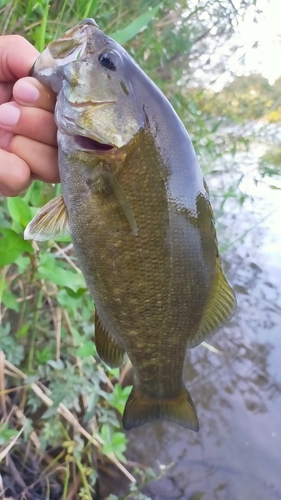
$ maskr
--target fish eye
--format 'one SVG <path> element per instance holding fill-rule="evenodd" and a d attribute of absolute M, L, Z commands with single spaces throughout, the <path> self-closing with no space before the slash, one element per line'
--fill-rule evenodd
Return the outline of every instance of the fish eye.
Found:
<path fill-rule="evenodd" d="M 112 71 L 116 71 L 116 66 L 113 60 L 113 54 L 105 52 L 99 55 L 98 60 L 99 62 L 103 67 Z"/>

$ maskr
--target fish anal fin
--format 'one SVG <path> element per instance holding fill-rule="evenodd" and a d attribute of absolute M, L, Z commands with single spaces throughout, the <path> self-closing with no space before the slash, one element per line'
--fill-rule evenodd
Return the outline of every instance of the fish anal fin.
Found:
<path fill-rule="evenodd" d="M 125 352 L 123 348 L 119 346 L 115 339 L 112 337 L 104 326 L 98 315 L 97 310 L 95 313 L 95 342 L 98 355 L 102 361 L 104 361 L 109 367 L 114 368 L 123 365 Z"/>
<path fill-rule="evenodd" d="M 26 240 L 33 239 L 39 241 L 43 241 L 58 238 L 63 238 L 70 235 L 68 224 L 68 218 L 67 211 L 63 196 L 59 195 L 51 200 L 41 208 L 25 229 L 24 233 L 24 237 Z"/>
<path fill-rule="evenodd" d="M 182 392 L 178 397 L 171 399 L 159 399 L 147 397 L 133 387 L 126 404 L 123 416 L 123 426 L 125 430 L 129 430 L 155 420 L 164 420 L 171 421 L 179 425 L 196 432 L 199 430 L 199 424 L 195 408 L 190 395 L 186 388 L 183 388 Z"/>
<path fill-rule="evenodd" d="M 234 292 L 228 283 L 222 271 L 219 258 L 217 260 L 215 281 L 211 295 L 203 315 L 201 322 L 194 338 L 188 341 L 187 346 L 189 348 L 195 347 L 203 341 L 209 335 L 213 333 L 224 325 L 225 323 L 231 319 L 236 309 L 236 300 Z"/>

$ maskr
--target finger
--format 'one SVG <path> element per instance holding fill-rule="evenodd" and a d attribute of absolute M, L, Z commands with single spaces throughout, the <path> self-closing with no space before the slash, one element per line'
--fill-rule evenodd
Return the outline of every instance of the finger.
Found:
<path fill-rule="evenodd" d="M 18 35 L 8 35 L 0 38 L 0 81 L 7 82 L 11 82 L 28 75 L 31 68 L 36 58 L 38 57 L 39 53 L 26 39 Z"/>
<path fill-rule="evenodd" d="M 9 144 L 5 147 L 7 151 L 16 155 L 24 161 L 29 167 L 31 171 L 31 177 L 39 179 L 51 183 L 60 182 L 58 168 L 58 152 L 56 147 L 44 144 L 23 136 L 15 135 L 10 138 Z"/>
<path fill-rule="evenodd" d="M 53 113 L 44 110 L 31 107 L 18 106 L 15 102 L 11 102 L 0 105 L 0 125 L 1 129 L 16 135 L 21 135 L 46 144 L 54 146 L 57 144 L 56 133 L 57 135 L 57 129 L 54 121 L 54 117 Z"/>
<path fill-rule="evenodd" d="M 32 180 L 31 175 L 29 167 L 25 161 L 13 154 L 5 151 L 0 150 L 0 191 L 2 195 L 7 196 L 16 196 L 26 189 L 30 184 Z"/>
<path fill-rule="evenodd" d="M 12 96 L 12 92 L 13 84 L 11 83 L 6 83 L 0 82 L 0 105 L 5 102 L 7 102 L 11 100 Z"/>
<path fill-rule="evenodd" d="M 34 78 L 30 77 L 26 77 L 19 80 L 15 83 L 13 90 L 13 96 L 16 102 L 21 105 L 27 106 L 32 106 L 43 109 L 47 111 L 53 112 L 54 110 L 56 99 L 56 94 L 49 88 L 40 83 L 39 81 Z"/>

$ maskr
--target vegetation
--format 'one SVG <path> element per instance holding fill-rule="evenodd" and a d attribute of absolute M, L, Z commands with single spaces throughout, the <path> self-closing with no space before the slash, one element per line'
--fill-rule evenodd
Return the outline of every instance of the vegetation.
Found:
<path fill-rule="evenodd" d="M 232 82 L 227 84 L 221 91 L 217 92 L 209 90 L 207 93 L 203 88 L 200 103 L 200 109 L 211 116 L 223 117 L 233 122 L 237 122 L 247 120 L 257 120 L 262 119 L 267 122 L 272 123 L 280 121 L 281 117 L 281 77 L 271 86 L 267 79 L 259 74 L 251 74 L 247 76 L 237 76 Z"/>
<path fill-rule="evenodd" d="M 87 290 L 70 241 L 50 242 L 38 245 L 24 241 L 22 237 L 24 228 L 39 208 L 58 193 L 59 187 L 35 182 L 23 196 L 0 201 L 0 315 L 0 468 L 7 496 L 18 498 L 80 499 L 103 498 L 111 492 L 111 499 L 121 498 L 116 484 L 107 492 L 103 478 L 115 466 L 126 480 L 127 493 L 123 498 L 145 500 L 140 488 L 159 473 L 138 464 L 126 463 L 125 455 L 128 438 L 120 427 L 120 419 L 130 388 L 125 382 L 130 381 L 128 365 L 112 371 L 97 359 L 94 341 L 94 306 Z M 189 130 L 205 171 L 210 173 L 214 160 L 229 152 L 233 155 L 238 147 L 248 147 L 249 141 L 239 129 L 233 142 L 233 133 L 221 135 L 219 125 L 262 119 L 274 122 L 280 120 L 280 79 L 272 86 L 261 76 L 238 77 L 219 92 L 210 91 L 209 85 L 226 67 L 227 57 L 236 49 L 230 41 L 237 23 L 254 0 L 231 2 L 199 0 L 179 0 L 176 4 L 170 0 L 141 0 L 136 4 L 128 0 L 34 1 L 0 0 L 0 34 L 18 33 L 29 39 L 40 51 L 51 40 L 84 17 L 95 17 L 102 29 L 123 44 L 169 98 Z M 213 56 L 222 46 L 226 47 L 219 64 Z M 266 158 L 267 165 L 272 162 L 269 154 Z M 224 200 L 232 194 L 224 192 Z"/>

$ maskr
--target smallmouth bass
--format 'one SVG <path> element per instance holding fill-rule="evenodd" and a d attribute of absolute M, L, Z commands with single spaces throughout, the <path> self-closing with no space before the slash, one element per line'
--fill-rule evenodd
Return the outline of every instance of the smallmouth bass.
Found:
<path fill-rule="evenodd" d="M 232 315 L 235 308 L 235 297 L 221 269 L 212 211 L 207 188 L 190 139 L 181 121 L 164 95 L 120 45 L 101 32 L 93 19 L 86 19 L 49 45 L 36 61 L 32 75 L 57 93 L 55 117 L 58 128 L 59 169 L 64 194 L 52 200 L 41 209 L 25 230 L 25 239 L 45 240 L 70 234 L 86 283 L 95 302 L 95 341 L 99 357 L 112 367 L 121 365 L 126 352 L 134 371 L 134 385 L 125 407 L 122 423 L 127 430 L 156 419 L 170 420 L 196 432 L 199 427 L 195 407 L 183 381 L 183 368 L 186 350 L 199 344 L 210 334 L 222 326 Z"/>

